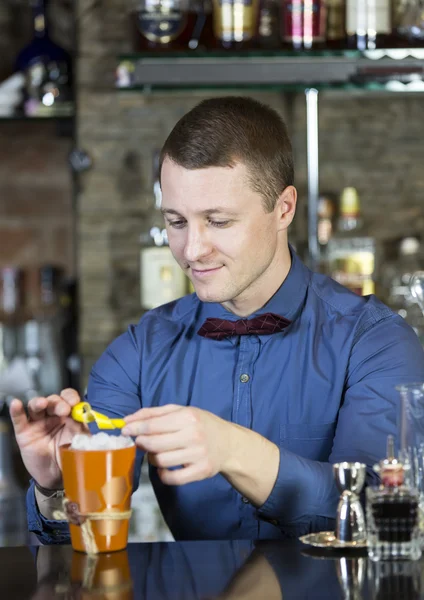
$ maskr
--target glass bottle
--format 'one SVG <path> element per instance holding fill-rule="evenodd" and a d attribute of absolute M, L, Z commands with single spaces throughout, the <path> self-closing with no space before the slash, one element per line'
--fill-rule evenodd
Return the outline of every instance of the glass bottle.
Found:
<path fill-rule="evenodd" d="M 394 22 L 394 27 L 398 35 L 403 43 L 400 45 L 407 47 L 422 47 L 424 44 L 424 11 L 423 0 L 404 0 L 396 3 L 395 7 Z"/>
<path fill-rule="evenodd" d="M 275 0 L 260 0 L 258 17 L 257 22 L 256 45 L 262 49 L 270 50 L 279 48 L 281 46 L 280 29 L 280 18 L 279 13 L 280 3 Z"/>
<path fill-rule="evenodd" d="M 352 187 L 342 189 L 339 206 L 339 217 L 336 231 L 328 243 L 328 260 L 330 276 L 359 295 L 366 295 L 374 293 L 375 288 L 373 279 L 375 259 L 375 242 L 373 238 L 365 234 L 363 223 L 360 213 L 359 195 L 356 189 Z"/>
<path fill-rule="evenodd" d="M 250 49 L 254 44 L 254 40 L 256 32 L 259 6 L 259 0 L 213 0 L 213 28 L 215 37 L 219 46 L 226 49 L 239 50 Z"/>
<path fill-rule="evenodd" d="M 327 8 L 324 0 L 283 0 L 282 4 L 281 19 L 281 33 L 284 45 L 288 45 L 297 50 L 319 48 L 323 48 L 326 37 L 326 30 Z"/>
<path fill-rule="evenodd" d="M 392 35 L 392 21 L 391 4 L 390 0 L 346 0 L 346 27 L 348 39 L 348 47 L 362 51 L 380 48 L 389 48 L 396 45 Z"/>
<path fill-rule="evenodd" d="M 394 447 L 393 436 L 388 436 L 387 449 L 387 457 L 373 468 L 380 476 L 381 484 L 377 486 L 368 486 L 366 490 L 366 506 L 367 524 L 368 554 L 372 561 L 389 560 L 418 560 L 421 555 L 419 527 L 419 497 L 418 490 L 404 485 L 404 466 L 394 455 Z"/>
<path fill-rule="evenodd" d="M 2 353 L 5 361 L 8 363 L 19 353 L 19 330 L 23 317 L 23 273 L 21 269 L 17 267 L 4 267 L 0 272 L 0 321 L 2 344 Z"/>
<path fill-rule="evenodd" d="M 328 49 L 333 49 L 335 50 L 344 48 L 346 44 L 346 0 L 326 0 L 327 10 L 326 33 L 326 40 L 325 44 Z"/>
<path fill-rule="evenodd" d="M 328 244 L 333 235 L 334 227 L 334 221 L 336 210 L 336 203 L 331 194 L 321 194 L 318 200 L 318 215 L 317 234 L 320 253 L 319 272 L 329 274 L 328 253 Z"/>
<path fill-rule="evenodd" d="M 155 152 L 153 156 L 153 193 L 155 202 L 151 217 L 147 221 L 145 231 L 141 234 L 140 239 L 142 245 L 140 253 L 140 268 L 141 304 L 144 309 L 151 309 L 186 295 L 187 289 L 187 277 L 175 260 L 169 247 L 167 235 L 161 212 L 162 198 L 159 177 L 159 153 Z"/>
<path fill-rule="evenodd" d="M 383 265 L 381 277 L 383 289 L 387 290 L 387 295 L 385 300 L 389 307 L 403 317 L 414 330 L 424 344 L 424 316 L 411 293 L 409 286 L 412 275 L 416 272 L 424 269 L 424 259 L 422 252 L 420 241 L 414 237 L 406 237 L 399 242 L 397 259 Z"/>
<path fill-rule="evenodd" d="M 16 61 L 16 69 L 25 74 L 24 98 L 22 109 L 24 114 L 29 117 L 46 116 L 69 116 L 73 113 L 72 82 L 72 62 L 69 53 L 51 40 L 48 30 L 47 5 L 48 0 L 31 0 L 33 19 L 33 39 L 19 54 Z"/>

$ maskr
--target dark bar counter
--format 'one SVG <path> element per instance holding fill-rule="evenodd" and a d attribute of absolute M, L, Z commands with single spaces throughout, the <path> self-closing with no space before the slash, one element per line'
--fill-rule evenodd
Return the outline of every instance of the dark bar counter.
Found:
<path fill-rule="evenodd" d="M 364 551 L 351 551 L 344 555 L 329 551 L 318 552 L 295 540 L 286 542 L 216 541 L 204 541 L 130 544 L 125 551 L 92 557 L 73 551 L 70 546 L 29 546 L 0 548 L 0 600 L 48 600 L 52 599 L 71 600 L 261 600 L 344 599 L 348 600 L 385 599 L 417 600 L 423 597 L 424 561 L 412 562 L 371 562 Z"/>

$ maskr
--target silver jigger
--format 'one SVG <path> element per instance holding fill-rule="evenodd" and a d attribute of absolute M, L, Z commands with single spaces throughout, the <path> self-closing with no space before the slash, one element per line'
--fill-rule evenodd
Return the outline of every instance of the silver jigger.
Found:
<path fill-rule="evenodd" d="M 333 465 L 333 470 L 337 486 L 341 494 L 337 510 L 335 535 L 337 540 L 341 542 L 363 542 L 366 538 L 366 531 L 364 514 L 362 506 L 360 502 L 359 495 L 365 483 L 366 469 L 366 465 L 358 462 L 342 462 Z"/>

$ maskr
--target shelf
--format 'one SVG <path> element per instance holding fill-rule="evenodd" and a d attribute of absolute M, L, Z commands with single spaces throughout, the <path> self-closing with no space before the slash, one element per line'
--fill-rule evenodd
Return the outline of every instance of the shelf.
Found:
<path fill-rule="evenodd" d="M 159 89 L 224 87 L 272 87 L 282 89 L 298 89 L 308 87 L 344 89 L 344 87 L 377 89 L 393 91 L 424 91 L 424 48 L 418 49 L 394 49 L 360 52 L 356 51 L 288 52 L 255 52 L 235 53 L 225 52 L 160 54 L 154 53 L 119 55 L 116 73 L 116 88 L 123 90 L 133 90 L 155 88 Z"/>
<path fill-rule="evenodd" d="M 4 116 L 0 115 L 0 122 L 49 122 L 68 123 L 73 121 L 74 116 L 70 115 L 64 116 L 44 116 L 30 117 L 23 115 L 18 115 Z"/>

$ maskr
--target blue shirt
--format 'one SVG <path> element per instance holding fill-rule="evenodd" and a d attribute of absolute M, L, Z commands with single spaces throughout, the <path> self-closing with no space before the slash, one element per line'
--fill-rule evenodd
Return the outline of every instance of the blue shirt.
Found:
<path fill-rule="evenodd" d="M 235 336 L 219 341 L 201 337 L 196 333 L 207 317 L 218 317 L 233 320 L 239 318 L 217 303 L 203 303 L 194 294 L 150 311 L 111 344 L 92 369 L 87 392 L 88 400 L 95 409 L 114 417 L 128 415 L 143 407 L 158 406 L 173 403 L 205 409 L 224 419 L 253 430 L 275 443 L 280 448 L 280 461 L 277 479 L 269 497 L 261 507 L 252 506 L 219 474 L 209 479 L 180 486 L 166 486 L 159 480 L 155 467 L 150 467 L 150 477 L 164 517 L 176 539 L 264 539 L 297 536 L 313 530 L 333 529 L 339 493 L 335 485 L 331 463 L 342 461 L 361 461 L 368 465 L 368 480 L 374 476 L 371 467 L 384 456 L 388 433 L 397 437 L 397 415 L 400 402 L 395 386 L 402 383 L 424 380 L 424 354 L 416 335 L 401 317 L 395 314 L 374 296 L 360 297 L 323 275 L 311 272 L 292 251 L 292 265 L 286 280 L 267 304 L 252 316 L 267 312 L 281 314 L 292 322 L 284 331 L 270 335 Z M 68 534 L 66 524 L 46 521 L 37 511 L 32 486 L 28 494 L 29 526 L 43 541 L 63 543 Z M 139 451 L 136 472 L 138 479 L 142 456 Z"/>

